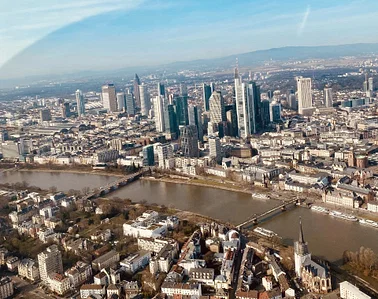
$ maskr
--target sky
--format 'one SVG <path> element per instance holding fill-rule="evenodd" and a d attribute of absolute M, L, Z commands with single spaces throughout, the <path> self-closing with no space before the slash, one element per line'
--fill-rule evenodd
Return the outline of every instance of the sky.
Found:
<path fill-rule="evenodd" d="M 263 49 L 297 45 L 328 45 L 378 42 L 377 29 L 378 1 L 374 0 L 237 0 L 48 0 L 15 0 L 10 5 L 10 0 L 0 0 L 0 79 L 19 78 L 37 75 L 72 73 L 79 71 L 108 70 L 133 66 L 145 66 L 158 65 L 178 61 L 213 58 Z"/>

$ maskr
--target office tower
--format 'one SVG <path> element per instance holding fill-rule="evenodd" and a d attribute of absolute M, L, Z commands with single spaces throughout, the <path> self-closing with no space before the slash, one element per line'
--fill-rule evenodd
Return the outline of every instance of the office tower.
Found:
<path fill-rule="evenodd" d="M 141 112 L 142 116 L 148 116 L 151 108 L 151 104 L 147 88 L 147 86 L 143 84 L 141 85 L 139 85 L 139 92 L 140 102 Z"/>
<path fill-rule="evenodd" d="M 120 92 L 116 94 L 117 102 L 117 110 L 120 112 L 124 111 L 126 106 L 125 101 L 125 94 L 124 92 Z"/>
<path fill-rule="evenodd" d="M 226 111 L 227 129 L 227 133 L 226 135 L 234 137 L 236 137 L 238 133 L 237 118 L 236 109 L 235 104 L 231 104 L 226 106 Z"/>
<path fill-rule="evenodd" d="M 279 122 L 281 119 L 281 104 L 275 101 L 274 100 L 271 104 L 270 102 L 269 112 L 270 110 L 270 121 L 273 122 Z"/>
<path fill-rule="evenodd" d="M 306 110 L 311 109 L 312 109 L 312 87 L 311 78 L 304 78 L 298 77 L 297 80 L 298 101 L 298 113 L 301 114 L 306 114 Z"/>
<path fill-rule="evenodd" d="M 224 100 L 220 92 L 213 92 L 209 100 L 210 114 L 210 121 L 214 123 L 218 123 L 222 122 L 226 120 Z"/>
<path fill-rule="evenodd" d="M 180 96 L 186 96 L 187 98 L 188 94 L 187 87 L 185 84 L 181 83 L 180 84 Z"/>
<path fill-rule="evenodd" d="M 270 111 L 270 104 L 269 100 L 263 100 L 261 103 L 261 112 L 262 124 L 263 128 L 267 128 L 269 125 L 271 120 Z"/>
<path fill-rule="evenodd" d="M 297 106 L 295 93 L 294 90 L 290 89 L 291 90 L 288 90 L 286 98 L 287 100 L 288 105 L 290 109 L 297 110 Z"/>
<path fill-rule="evenodd" d="M 245 138 L 252 134 L 256 134 L 257 130 L 261 127 L 262 122 L 260 109 L 261 103 L 260 90 L 256 83 L 252 81 L 248 83 L 241 83 L 241 79 L 235 79 L 236 105 L 237 109 L 238 123 L 238 133 L 239 137 Z"/>
<path fill-rule="evenodd" d="M 332 107 L 333 105 L 333 101 L 332 88 L 326 88 L 328 87 L 324 88 L 324 103 L 325 107 Z"/>
<path fill-rule="evenodd" d="M 154 98 L 154 114 L 156 130 L 158 132 L 164 132 L 165 130 L 164 110 L 164 96 L 160 95 Z"/>
<path fill-rule="evenodd" d="M 76 99 L 77 108 L 77 112 L 79 117 L 83 116 L 85 113 L 85 106 L 84 97 L 82 91 L 78 89 L 75 93 Z"/>
<path fill-rule="evenodd" d="M 211 95 L 215 90 L 215 83 L 213 82 L 211 82 L 210 85 Z"/>
<path fill-rule="evenodd" d="M 58 249 L 57 245 L 51 245 L 44 251 L 38 254 L 38 261 L 39 267 L 40 277 L 42 281 L 47 281 L 49 274 L 54 273 L 58 273 L 63 274 L 63 269 L 61 252 Z"/>
<path fill-rule="evenodd" d="M 133 90 L 135 99 L 135 103 L 137 107 L 141 107 L 141 102 L 139 90 L 139 85 L 141 85 L 141 82 L 137 74 L 135 74 L 135 76 L 133 86 Z"/>
<path fill-rule="evenodd" d="M 154 164 L 154 149 L 153 145 L 146 145 L 148 146 L 144 146 L 142 150 L 143 160 L 143 166 L 153 166 Z"/>
<path fill-rule="evenodd" d="M 166 131 L 172 134 L 173 135 L 172 138 L 175 139 L 178 137 L 179 133 L 179 127 L 177 122 L 177 118 L 175 108 L 175 106 L 170 104 L 167 107 L 168 122 L 166 122 Z"/>
<path fill-rule="evenodd" d="M 50 109 L 46 108 L 45 109 L 41 109 L 40 112 L 40 121 L 42 122 L 47 121 L 51 121 L 51 114 Z"/>
<path fill-rule="evenodd" d="M 33 149 L 32 139 L 28 139 L 20 138 L 19 142 L 17 144 L 18 149 L 18 153 L 20 156 L 24 156 L 31 153 Z"/>
<path fill-rule="evenodd" d="M 131 90 L 127 89 L 125 94 L 126 106 L 126 110 L 128 115 L 135 115 L 135 103 L 133 95 L 130 91 Z"/>
<path fill-rule="evenodd" d="M 268 90 L 267 94 L 269 99 L 272 99 L 273 97 L 273 91 L 269 90 Z"/>
<path fill-rule="evenodd" d="M 373 79 L 374 81 L 373 77 L 370 77 L 368 80 L 368 90 L 372 92 L 374 91 L 374 83 Z"/>
<path fill-rule="evenodd" d="M 202 142 L 203 140 L 203 130 L 201 112 L 201 108 L 200 106 L 192 105 L 191 107 L 190 105 L 188 109 L 189 125 L 195 125 L 197 128 L 198 136 L 198 140 Z"/>
<path fill-rule="evenodd" d="M 157 145 L 155 149 L 157 154 L 159 168 L 165 168 L 165 160 L 169 159 L 173 157 L 173 150 L 172 145 L 168 143 L 169 144 L 163 144 Z"/>
<path fill-rule="evenodd" d="M 182 152 L 185 157 L 198 157 L 199 153 L 198 146 L 198 135 L 196 126 L 192 125 L 188 125 L 186 126 L 180 126 L 180 141 Z"/>
<path fill-rule="evenodd" d="M 186 96 L 179 96 L 174 99 L 175 107 L 176 105 L 176 111 L 177 123 L 180 127 L 180 125 L 184 125 L 184 126 L 189 124 L 188 113 L 188 97 Z"/>
<path fill-rule="evenodd" d="M 166 94 L 165 92 L 165 88 L 164 84 L 163 84 L 159 82 L 158 85 L 158 96 L 163 96 L 164 98 Z"/>
<path fill-rule="evenodd" d="M 107 84 L 102 86 L 102 99 L 104 108 L 107 109 L 108 112 L 116 112 L 117 110 L 117 103 L 116 92 L 114 84 Z"/>
<path fill-rule="evenodd" d="M 221 145 L 219 137 L 213 136 L 209 136 L 209 156 L 212 158 L 214 158 L 217 164 L 220 164 L 222 160 L 221 149 Z"/>
<path fill-rule="evenodd" d="M 209 100 L 212 93 L 211 90 L 211 86 L 207 85 L 208 84 L 203 83 L 202 88 L 203 86 L 203 97 L 204 107 L 204 111 L 209 111 Z"/>
<path fill-rule="evenodd" d="M 62 116 L 63 118 L 67 118 L 70 117 L 71 113 L 70 112 L 70 103 L 68 102 L 64 102 L 62 106 Z"/>

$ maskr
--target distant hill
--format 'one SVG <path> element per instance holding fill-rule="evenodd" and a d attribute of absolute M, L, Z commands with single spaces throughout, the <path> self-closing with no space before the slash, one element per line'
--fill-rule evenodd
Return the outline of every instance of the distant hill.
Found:
<path fill-rule="evenodd" d="M 362 43 L 360 44 L 351 44 L 331 46 L 292 46 L 262 50 L 239 54 L 213 59 L 206 59 L 187 62 L 179 62 L 173 63 L 170 65 L 178 67 L 202 65 L 206 66 L 223 66 L 223 67 L 236 65 L 234 64 L 237 57 L 240 65 L 247 66 L 252 66 L 270 60 L 280 61 L 314 59 L 319 59 L 336 58 L 346 56 L 356 56 L 368 54 L 378 54 L 378 43 Z"/>
<path fill-rule="evenodd" d="M 336 58 L 346 56 L 360 56 L 370 54 L 378 54 L 378 43 L 362 43 L 360 44 L 353 44 L 330 46 L 292 46 L 262 50 L 232 55 L 224 57 L 212 59 L 203 59 L 191 61 L 181 61 L 159 66 L 149 67 L 141 67 L 123 68 L 115 70 L 100 71 L 98 70 L 91 70 L 79 72 L 72 74 L 66 74 L 43 76 L 36 76 L 17 79 L 0 80 L 0 88 L 9 87 L 19 84 L 26 84 L 44 79 L 63 79 L 68 78 L 72 79 L 81 77 L 82 78 L 86 77 L 97 78 L 110 75 L 114 77 L 119 76 L 132 75 L 136 72 L 141 73 L 155 72 L 157 69 L 174 71 L 189 68 L 201 70 L 219 68 L 217 67 L 228 68 L 234 66 L 237 57 L 240 65 L 246 67 L 258 65 L 266 61 L 272 60 L 279 61 L 314 59 L 319 59 Z"/>

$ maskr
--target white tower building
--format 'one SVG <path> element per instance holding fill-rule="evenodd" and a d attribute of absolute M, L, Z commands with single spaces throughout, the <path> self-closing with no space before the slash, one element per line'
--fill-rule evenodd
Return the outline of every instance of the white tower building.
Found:
<path fill-rule="evenodd" d="M 313 109 L 312 102 L 312 85 L 311 78 L 304 78 L 299 77 L 297 80 L 298 101 L 298 113 L 301 114 L 306 114 L 306 110 L 311 110 Z"/>

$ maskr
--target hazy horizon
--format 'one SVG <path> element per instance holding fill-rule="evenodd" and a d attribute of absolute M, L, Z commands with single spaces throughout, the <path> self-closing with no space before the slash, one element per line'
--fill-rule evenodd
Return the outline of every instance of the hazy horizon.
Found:
<path fill-rule="evenodd" d="M 107 71 L 133 67 L 158 66 L 175 62 L 217 58 L 260 50 L 293 46 L 315 46 L 363 43 L 374 43 L 374 28 L 369 21 L 378 11 L 378 4 L 367 1 L 300 1 L 296 0 L 286 1 L 284 5 L 279 1 L 241 0 L 236 3 L 220 3 L 214 0 L 204 1 L 114 0 L 107 1 L 97 0 L 69 0 L 62 4 L 58 1 L 38 0 L 33 3 L 26 2 L 16 3 L 11 7 L 5 4 L 5 0 L 0 0 L 1 19 L 0 24 L 0 79 L 24 78 L 33 76 L 65 74 L 87 71 Z"/>

